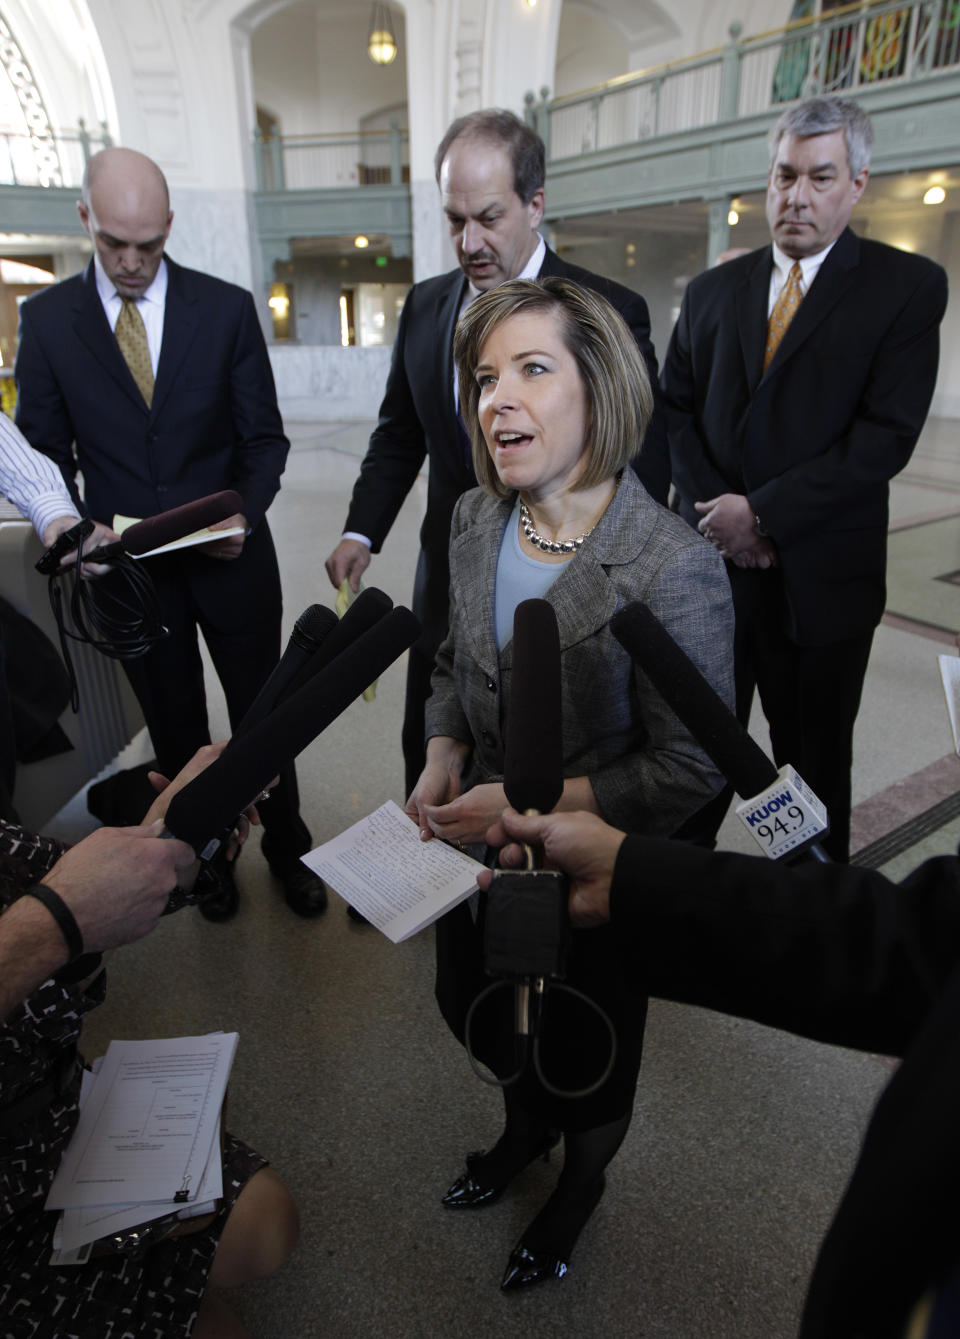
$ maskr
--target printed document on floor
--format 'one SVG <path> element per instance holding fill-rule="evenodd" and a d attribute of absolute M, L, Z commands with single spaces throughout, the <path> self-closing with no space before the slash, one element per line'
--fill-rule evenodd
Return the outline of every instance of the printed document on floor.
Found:
<path fill-rule="evenodd" d="M 305 864 L 394 943 L 399 943 L 430 924 L 476 891 L 476 872 L 484 866 L 477 860 L 437 839 L 422 843 L 418 828 L 392 800 L 339 835 L 301 858 Z"/>

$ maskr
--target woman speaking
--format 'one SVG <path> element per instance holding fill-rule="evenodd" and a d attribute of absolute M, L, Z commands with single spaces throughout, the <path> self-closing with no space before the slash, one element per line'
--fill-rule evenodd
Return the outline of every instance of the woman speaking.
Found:
<path fill-rule="evenodd" d="M 513 617 L 518 602 L 538 596 L 554 606 L 560 634 L 564 786 L 557 808 L 588 810 L 627 831 L 670 835 L 721 787 L 721 776 L 610 632 L 612 615 L 632 601 L 643 600 L 728 703 L 732 697 L 732 606 L 723 562 L 708 543 L 648 496 L 627 465 L 638 454 L 654 403 L 645 366 L 627 326 L 605 299 L 562 278 L 506 283 L 478 297 L 459 322 L 454 346 L 463 416 L 471 435 L 474 467 L 481 486 L 459 499 L 452 521 L 450 629 L 438 653 L 426 720 L 426 765 L 406 805 L 425 840 L 434 835 L 460 844 L 479 843 L 503 809 L 504 726 L 511 678 Z M 574 932 L 565 979 L 603 1009 L 614 1024 L 619 1044 L 612 1072 L 589 1097 L 559 1097 L 530 1073 L 504 1088 L 506 1119 L 502 1136 L 489 1152 L 468 1154 L 466 1169 L 443 1198 L 450 1209 L 476 1209 L 495 1202 L 526 1164 L 564 1138 L 564 1165 L 555 1190 L 511 1254 L 501 1287 L 512 1289 L 564 1274 L 576 1239 L 604 1191 L 604 1172 L 628 1130 L 640 1060 L 644 1016 L 643 983 L 629 980 L 608 929 Z M 450 912 L 438 925 L 437 997 L 446 1020 L 461 1042 L 468 1008 L 488 982 L 482 970 L 482 898 Z M 554 1006 L 544 1027 L 542 1067 L 551 1088 L 576 1093 L 600 1073 L 609 1042 L 581 1001 Z M 474 1051 L 504 1079 L 513 1069 L 512 1017 L 488 1004 L 477 1010 L 470 1036 Z"/>

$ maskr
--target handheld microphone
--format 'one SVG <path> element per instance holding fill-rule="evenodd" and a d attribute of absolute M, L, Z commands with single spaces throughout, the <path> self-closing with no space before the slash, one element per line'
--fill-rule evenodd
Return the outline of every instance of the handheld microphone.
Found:
<path fill-rule="evenodd" d="M 826 812 L 821 802 L 790 767 L 778 769 L 646 605 L 637 600 L 618 612 L 610 623 L 615 636 L 745 803 L 736 811 L 765 854 L 772 858 L 798 854 L 802 850 L 822 862 L 830 859 L 815 840 L 826 830 Z"/>
<path fill-rule="evenodd" d="M 504 789 L 511 806 L 525 814 L 550 813 L 563 793 L 560 645 L 555 612 L 547 600 L 531 599 L 519 603 L 514 616 L 512 681 L 505 734 Z M 489 890 L 484 932 L 486 973 L 515 981 L 515 1032 L 525 1043 L 536 1035 L 546 979 L 563 977 L 567 929 L 567 884 L 557 871 L 536 870 L 533 848 L 525 846 L 526 868 L 522 872 L 498 871 Z"/>
<path fill-rule="evenodd" d="M 496 871 L 488 893 L 484 929 L 484 965 L 487 973 L 500 978 L 478 995 L 468 1010 L 464 1034 L 470 1062 L 478 1076 L 490 1082 L 478 1067 L 471 1048 L 471 1025 L 478 1005 L 492 992 L 512 981 L 514 994 L 514 1029 L 519 1042 L 519 1066 L 514 1076 L 500 1082 L 505 1087 L 523 1075 L 530 1057 L 539 1082 L 552 1095 L 570 1098 L 588 1096 L 602 1086 L 612 1071 L 617 1052 L 617 1038 L 611 1020 L 593 999 L 563 982 L 569 933 L 568 879 L 557 871 L 536 869 L 533 849 L 527 846 L 525 871 Z M 504 788 L 512 807 L 526 814 L 549 813 L 564 794 L 560 633 L 553 608 L 545 599 L 529 599 L 517 605 L 514 618 L 512 683 L 505 735 Z M 598 1077 L 580 1090 L 559 1090 L 544 1073 L 541 1058 L 541 1027 L 548 988 L 568 994 L 598 1015 L 610 1038 L 609 1056 Z"/>
<path fill-rule="evenodd" d="M 327 667 L 252 728 L 170 800 L 165 819 L 166 829 L 192 846 L 202 859 L 210 859 L 220 847 L 222 834 L 265 787 L 362 692 L 366 684 L 384 672 L 422 634 L 419 622 L 407 609 L 397 608 L 378 622 Z"/>
<path fill-rule="evenodd" d="M 85 554 L 84 561 L 101 562 L 117 558 L 124 554 L 138 557 L 242 512 L 244 504 L 240 494 L 233 490 L 224 490 L 142 520 L 128 527 L 119 539 Z"/>
<path fill-rule="evenodd" d="M 232 735 L 230 746 L 270 713 L 293 689 L 294 682 L 302 669 L 309 665 L 338 622 L 335 614 L 323 605 L 315 604 L 303 611 L 296 621 L 285 651 Z"/>
<path fill-rule="evenodd" d="M 520 813 L 549 813 L 563 794 L 562 712 L 559 632 L 553 607 L 544 599 L 528 599 L 517 605 L 514 618 L 512 683 L 505 735 L 504 788 L 510 804 Z"/>
<path fill-rule="evenodd" d="M 288 691 L 295 692 L 314 674 L 333 662 L 348 647 L 375 625 L 393 609 L 393 600 L 383 592 L 373 586 L 361 592 L 340 619 L 335 618 L 335 624 L 309 660 L 294 677 Z"/>

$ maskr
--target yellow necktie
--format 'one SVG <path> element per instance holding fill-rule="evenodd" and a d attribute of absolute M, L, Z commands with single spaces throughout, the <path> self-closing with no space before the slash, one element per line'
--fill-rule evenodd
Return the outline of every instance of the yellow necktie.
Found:
<path fill-rule="evenodd" d="M 154 387 L 154 378 L 146 330 L 135 299 L 122 298 L 122 309 L 115 327 L 115 334 L 120 350 L 148 408 L 151 406 Z"/>
<path fill-rule="evenodd" d="M 803 298 L 801 287 L 802 271 L 799 262 L 794 262 L 789 272 L 785 283 L 770 314 L 763 366 L 765 372 L 784 336 Z"/>

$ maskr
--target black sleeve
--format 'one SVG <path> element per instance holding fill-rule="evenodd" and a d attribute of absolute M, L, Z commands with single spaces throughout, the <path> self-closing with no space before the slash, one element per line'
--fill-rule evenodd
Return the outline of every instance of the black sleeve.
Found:
<path fill-rule="evenodd" d="M 960 962 L 960 860 L 950 856 L 930 860 L 897 886 L 877 872 L 852 866 L 813 863 L 789 867 L 758 857 L 710 852 L 681 843 L 631 836 L 621 846 L 611 891 L 611 917 L 652 995 L 739 1015 L 825 1042 L 902 1056 Z"/>

